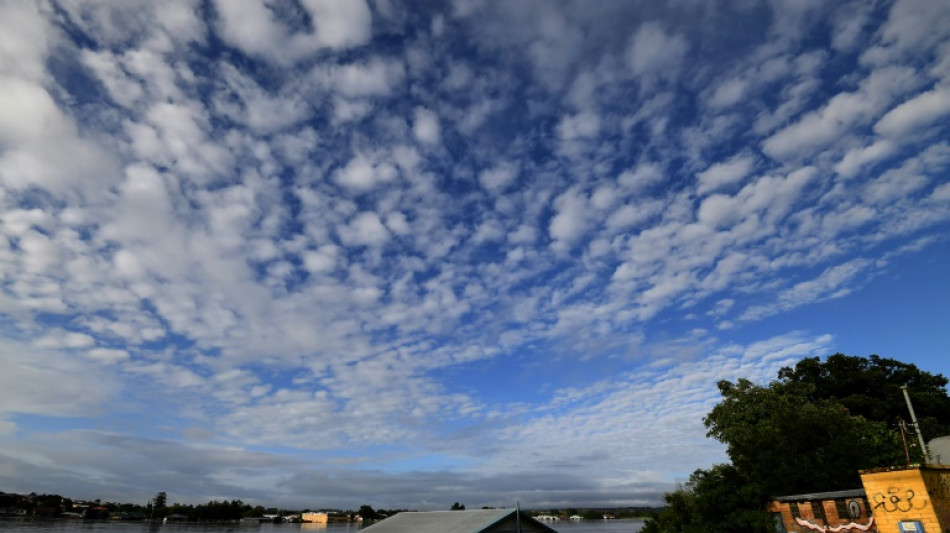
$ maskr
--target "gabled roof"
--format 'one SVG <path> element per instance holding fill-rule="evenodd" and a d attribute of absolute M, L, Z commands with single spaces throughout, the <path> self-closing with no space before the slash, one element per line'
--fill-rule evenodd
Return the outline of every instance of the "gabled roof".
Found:
<path fill-rule="evenodd" d="M 507 519 L 514 520 L 517 511 L 513 509 L 493 509 L 485 510 L 414 512 L 401 512 L 362 530 L 368 533 L 478 533 L 489 531 L 494 525 Z M 534 531 L 557 532 L 548 526 L 521 512 L 519 518 L 526 531 Z"/>

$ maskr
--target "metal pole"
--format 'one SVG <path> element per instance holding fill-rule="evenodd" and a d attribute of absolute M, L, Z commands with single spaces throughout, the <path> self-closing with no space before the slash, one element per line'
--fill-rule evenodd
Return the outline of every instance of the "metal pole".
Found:
<path fill-rule="evenodd" d="M 516 517 L 517 533 L 522 533 L 520 517 L 521 512 L 520 509 L 520 502 L 516 500 Z"/>
<path fill-rule="evenodd" d="M 905 424 L 903 420 L 900 420 L 898 425 L 902 442 L 903 448 L 905 452 L 906 463 L 909 467 L 911 463 L 905 432 Z"/>
<path fill-rule="evenodd" d="M 906 385 L 901 387 L 906 402 L 911 416 L 912 423 L 915 428 L 921 449 L 922 453 L 922 462 L 925 466 L 930 461 L 929 452 L 921 432 L 919 424 L 916 417 Z"/>

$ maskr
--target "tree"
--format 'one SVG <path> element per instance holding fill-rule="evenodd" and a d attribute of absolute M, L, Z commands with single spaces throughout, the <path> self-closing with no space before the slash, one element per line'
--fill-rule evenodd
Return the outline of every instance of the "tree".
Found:
<path fill-rule="evenodd" d="M 163 491 L 157 493 L 150 503 L 152 507 L 151 509 L 150 518 L 155 519 L 160 519 L 166 516 L 167 512 L 167 493 Z"/>
<path fill-rule="evenodd" d="M 924 436 L 929 439 L 950 434 L 950 397 L 947 392 L 948 379 L 939 373 L 935 375 L 920 370 L 915 365 L 873 355 L 866 358 L 835 353 L 823 361 L 817 357 L 803 359 L 794 366 L 780 369 L 779 380 L 786 383 L 795 382 L 814 385 L 813 399 L 834 399 L 846 407 L 851 415 L 862 415 L 867 419 L 894 425 L 899 419 L 909 421 L 909 415 L 901 387 L 906 385 Z M 910 439 L 914 447 L 912 460 L 919 461 L 921 453 L 916 448 L 916 439 Z"/>
<path fill-rule="evenodd" d="M 464 505 L 459 503 L 460 502 L 456 502 L 451 506 L 451 510 L 455 511 L 458 510 L 465 510 L 465 506 Z"/>
<path fill-rule="evenodd" d="M 358 515 L 364 520 L 373 520 L 377 518 L 377 514 L 375 510 L 369 505 L 363 505 L 359 508 Z"/>
<path fill-rule="evenodd" d="M 902 448 L 898 434 L 888 429 L 885 423 L 851 415 L 846 407 L 832 399 L 816 399 L 814 385 L 792 381 L 776 381 L 763 388 L 741 378 L 735 384 L 724 380 L 718 384 L 723 400 L 713 408 L 704 421 L 709 430 L 708 435 L 726 444 L 728 454 L 734 466 L 769 495 L 850 489 L 860 485 L 859 469 L 900 464 L 903 460 Z"/>
<path fill-rule="evenodd" d="M 696 470 L 685 485 L 664 496 L 667 507 L 654 516 L 646 520 L 641 533 L 675 532 L 680 533 L 712 533 L 740 531 L 754 532 L 769 531 L 770 521 L 762 503 L 763 499 L 761 488 L 749 480 L 735 467 L 729 464 L 718 464 L 707 470 Z"/>

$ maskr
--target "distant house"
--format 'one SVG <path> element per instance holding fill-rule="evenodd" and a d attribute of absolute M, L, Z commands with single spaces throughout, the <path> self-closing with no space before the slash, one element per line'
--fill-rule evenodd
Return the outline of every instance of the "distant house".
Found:
<path fill-rule="evenodd" d="M 442 511 L 428 512 L 402 512 L 361 530 L 366 533 L 520 533 L 557 533 L 552 528 L 522 512 L 512 509 L 492 509 L 490 510 Z"/>
<path fill-rule="evenodd" d="M 302 522 L 309 523 L 313 523 L 324 524 L 328 523 L 329 514 L 325 512 L 305 512 L 301 514 L 300 519 Z"/>

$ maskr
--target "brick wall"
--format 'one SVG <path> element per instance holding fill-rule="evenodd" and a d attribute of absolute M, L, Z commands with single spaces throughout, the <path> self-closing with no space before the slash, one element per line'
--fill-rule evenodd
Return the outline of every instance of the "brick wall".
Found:
<path fill-rule="evenodd" d="M 782 521 L 787 532 L 794 533 L 814 532 L 816 529 L 801 525 L 794 519 L 799 518 L 818 526 L 827 526 L 835 528 L 853 523 L 865 526 L 870 520 L 869 508 L 866 499 L 859 497 L 839 497 L 826 499 L 810 500 L 804 499 L 797 501 L 772 501 L 768 506 L 768 512 L 781 514 Z M 849 508 L 853 504 L 858 512 L 854 518 L 850 516 Z M 878 530 L 872 528 L 868 531 L 873 532 Z M 815 508 L 820 508 L 817 514 Z"/>

